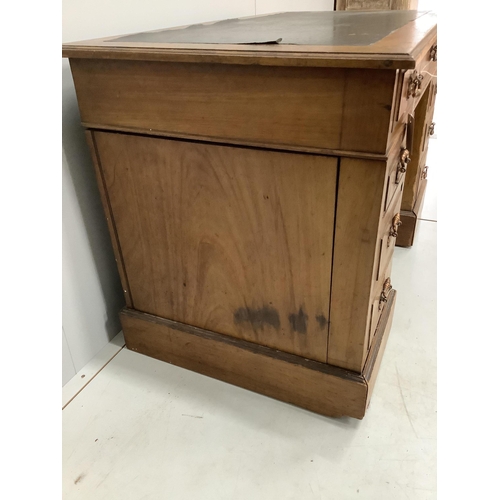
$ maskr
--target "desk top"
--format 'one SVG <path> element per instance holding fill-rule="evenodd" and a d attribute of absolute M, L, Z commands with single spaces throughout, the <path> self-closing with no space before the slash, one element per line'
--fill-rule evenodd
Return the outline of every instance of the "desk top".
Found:
<path fill-rule="evenodd" d="M 396 10 L 355 12 L 349 11 L 291 12 L 241 18 L 194 25 L 72 43 L 63 45 L 63 56 L 71 58 L 132 59 L 139 60 L 166 60 L 188 62 L 218 62 L 236 64 L 260 64 L 269 65 L 408 68 L 414 67 L 416 58 L 422 49 L 436 33 L 436 16 L 430 12 Z"/>

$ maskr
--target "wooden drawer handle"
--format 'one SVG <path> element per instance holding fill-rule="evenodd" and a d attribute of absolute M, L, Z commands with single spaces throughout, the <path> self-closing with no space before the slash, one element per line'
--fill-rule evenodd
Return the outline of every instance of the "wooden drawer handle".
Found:
<path fill-rule="evenodd" d="M 421 74 L 416 70 L 415 70 L 410 77 L 410 79 L 408 87 L 408 92 L 407 97 L 418 97 L 421 93 L 421 85 L 424 78 L 422 74 Z"/>
<path fill-rule="evenodd" d="M 391 241 L 391 237 L 397 238 L 398 234 L 398 230 L 402 223 L 400 216 L 400 213 L 396 213 L 398 214 L 395 214 L 392 220 L 391 228 L 389 234 L 388 243 L 387 241 L 387 246 L 390 246 Z"/>
<path fill-rule="evenodd" d="M 400 181 L 402 176 L 406 171 L 408 165 L 411 160 L 410 155 L 410 153 L 408 149 L 402 148 L 401 151 L 399 161 L 398 163 L 396 176 L 395 183 L 399 184 Z"/>
<path fill-rule="evenodd" d="M 435 123 L 436 122 L 431 122 L 430 126 L 429 127 L 429 134 L 430 136 L 434 135 Z"/>
<path fill-rule="evenodd" d="M 388 299 L 389 294 L 392 289 L 391 281 L 390 278 L 387 278 L 384 283 L 379 302 L 379 309 L 380 311 L 383 307 L 384 303 L 386 303 Z"/>
<path fill-rule="evenodd" d="M 437 62 L 437 43 L 433 45 L 430 50 L 430 60 L 433 61 Z"/>

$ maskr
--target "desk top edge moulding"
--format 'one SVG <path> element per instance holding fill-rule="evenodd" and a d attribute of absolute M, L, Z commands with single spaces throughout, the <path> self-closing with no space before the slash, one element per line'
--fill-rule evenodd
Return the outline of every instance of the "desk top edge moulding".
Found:
<path fill-rule="evenodd" d="M 396 11 L 339 11 L 278 13 L 63 44 L 63 56 L 69 59 L 82 122 L 92 158 L 126 303 L 120 315 L 127 347 L 132 350 L 324 415 L 363 418 L 368 407 L 391 327 L 397 295 L 390 277 L 395 245 L 412 246 L 412 217 L 417 215 L 425 189 L 425 159 L 437 85 L 437 18 L 432 12 Z"/>
<path fill-rule="evenodd" d="M 416 65 L 418 55 L 423 47 L 436 33 L 436 15 L 430 11 L 414 11 L 397 10 L 360 12 L 352 11 L 294 12 L 271 14 L 204 23 L 174 28 L 67 43 L 63 44 L 63 56 L 70 58 L 135 59 L 157 61 L 195 62 L 216 62 L 234 64 L 297 66 L 413 69 Z M 352 32 L 353 26 L 359 30 Z"/>

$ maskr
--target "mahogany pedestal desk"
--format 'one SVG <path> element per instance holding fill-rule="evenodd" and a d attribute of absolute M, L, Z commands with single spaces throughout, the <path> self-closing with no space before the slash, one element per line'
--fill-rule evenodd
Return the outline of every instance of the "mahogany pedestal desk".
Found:
<path fill-rule="evenodd" d="M 414 11 L 358 12 L 285 13 L 191 26 L 63 45 L 63 53 L 70 61 L 80 111 L 95 167 L 126 301 L 121 317 L 127 348 L 325 415 L 364 417 L 392 323 L 396 293 L 391 285 L 390 274 L 409 153 L 406 143 L 414 141 L 416 118 L 410 128 L 406 122 L 435 75 L 436 20 L 434 14 Z"/>

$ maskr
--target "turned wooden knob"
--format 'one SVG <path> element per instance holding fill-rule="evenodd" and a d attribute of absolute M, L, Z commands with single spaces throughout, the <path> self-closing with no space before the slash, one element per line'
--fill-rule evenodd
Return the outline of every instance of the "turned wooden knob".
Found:
<path fill-rule="evenodd" d="M 429 127 L 429 134 L 431 137 L 434 133 L 435 126 L 435 122 L 431 122 L 430 126 Z"/>

